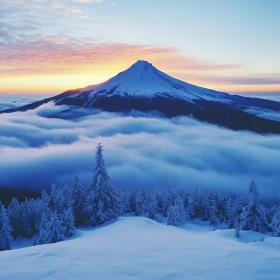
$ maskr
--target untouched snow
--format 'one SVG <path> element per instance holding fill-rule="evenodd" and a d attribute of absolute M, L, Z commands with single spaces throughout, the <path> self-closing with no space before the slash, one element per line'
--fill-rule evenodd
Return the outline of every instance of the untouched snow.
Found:
<path fill-rule="evenodd" d="M 59 243 L 0 252 L 0 279 L 6 280 L 19 279 L 23 280 L 54 279 L 66 280 L 87 279 L 123 280 L 128 279 L 151 279 L 155 280 L 160 279 L 211 279 L 215 280 L 234 279 L 261 279 L 278 280 L 280 273 L 280 253 L 279 238 L 265 237 L 265 242 L 252 242 L 261 238 L 263 234 L 241 231 L 241 240 L 233 238 L 233 230 L 221 230 L 211 231 L 210 227 L 194 224 L 189 224 L 181 228 L 162 225 L 146 218 L 134 217 L 121 218 L 116 222 L 101 228 L 89 230 L 79 230 L 75 238 Z"/>
<path fill-rule="evenodd" d="M 250 114 L 263 118 L 271 120 L 280 121 L 280 112 L 278 112 L 271 110 L 255 107 L 248 107 L 250 108 L 246 108 L 244 111 Z"/>
<path fill-rule="evenodd" d="M 221 102 L 231 103 L 230 95 L 200 87 L 192 85 L 174 78 L 160 71 L 146 61 L 138 61 L 131 66 L 131 67 L 105 82 L 97 85 L 87 87 L 81 90 L 81 92 L 86 92 L 91 91 L 87 105 L 90 105 L 96 95 L 108 94 L 112 95 L 117 94 L 125 96 L 139 96 L 147 98 L 151 98 L 156 95 L 167 96 L 171 98 L 177 98 L 189 101 L 193 104 L 193 100 L 199 99 L 210 100 L 217 100 Z"/>

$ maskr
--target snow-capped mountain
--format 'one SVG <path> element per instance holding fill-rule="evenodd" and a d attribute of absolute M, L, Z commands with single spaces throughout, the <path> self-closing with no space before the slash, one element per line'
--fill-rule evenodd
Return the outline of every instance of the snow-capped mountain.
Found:
<path fill-rule="evenodd" d="M 87 108 L 98 108 L 106 111 L 117 112 L 124 112 L 128 113 L 133 110 L 145 112 L 156 111 L 167 117 L 182 116 L 192 116 L 200 120 L 220 125 L 237 130 L 249 130 L 262 133 L 280 133 L 280 122 L 273 120 L 279 118 L 280 112 L 280 102 L 261 99 L 238 96 L 216 91 L 193 85 L 174 78 L 162 72 L 146 61 L 138 61 L 129 68 L 103 83 L 79 89 L 67 91 L 59 95 L 39 101 L 17 109 L 2 111 L 5 112 L 22 111 L 35 108 L 52 100 L 55 105 L 72 105 Z M 56 117 L 62 117 L 57 114 Z"/>
<path fill-rule="evenodd" d="M 231 101 L 230 95 L 196 86 L 176 79 L 160 71 L 148 62 L 139 60 L 129 68 L 103 83 L 91 86 L 72 92 L 67 92 L 61 96 L 61 100 L 57 100 L 58 103 L 62 103 L 68 98 L 73 98 L 76 100 L 84 100 L 83 107 L 94 107 L 95 101 L 102 97 L 106 97 L 119 96 L 123 98 L 132 98 L 151 99 L 157 97 L 162 97 L 172 99 L 180 99 L 195 104 L 195 100 L 210 100 L 228 103 L 232 102 Z"/>

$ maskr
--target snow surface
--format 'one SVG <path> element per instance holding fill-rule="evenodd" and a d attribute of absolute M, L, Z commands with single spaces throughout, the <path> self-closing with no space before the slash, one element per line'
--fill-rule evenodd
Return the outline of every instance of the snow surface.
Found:
<path fill-rule="evenodd" d="M 136 217 L 119 218 L 118 221 L 107 226 L 89 230 L 78 230 L 75 238 L 55 244 L 37 246 L 9 251 L 0 252 L 0 279 L 10 280 L 15 279 L 27 280 L 48 279 L 72 280 L 81 279 L 111 279 L 115 280 L 136 279 L 189 279 L 193 280 L 200 279 L 210 279 L 217 280 L 231 279 L 278 280 L 280 273 L 280 253 L 279 238 L 273 238 L 257 233 L 241 231 L 241 239 L 233 238 L 234 230 L 220 230 L 212 231 L 209 226 L 194 224 L 187 224 L 182 228 L 163 225 L 146 218 Z M 262 236 L 266 237 L 264 242 L 254 242 L 254 240 L 259 241 Z M 22 246 L 22 239 L 19 244 Z"/>
<path fill-rule="evenodd" d="M 275 111 L 261 108 L 257 107 L 249 107 L 244 110 L 244 111 L 250 114 L 263 118 L 271 120 L 280 121 L 280 112 Z"/>
<path fill-rule="evenodd" d="M 81 90 L 81 93 L 91 91 L 89 97 L 88 106 L 92 102 L 95 96 L 104 94 L 107 95 L 109 91 L 111 95 L 118 94 L 124 96 L 133 96 L 151 98 L 157 95 L 166 96 L 172 98 L 177 98 L 189 101 L 193 104 L 193 100 L 201 99 L 208 100 L 217 100 L 220 102 L 232 103 L 231 98 L 228 94 L 211 90 L 193 85 L 176 79 L 158 70 L 148 62 L 139 60 L 134 64 L 131 67 L 105 82 L 97 85 L 87 87 Z"/>

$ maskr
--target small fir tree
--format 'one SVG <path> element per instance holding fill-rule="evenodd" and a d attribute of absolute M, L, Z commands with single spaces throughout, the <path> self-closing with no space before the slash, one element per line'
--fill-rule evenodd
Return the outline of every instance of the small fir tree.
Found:
<path fill-rule="evenodd" d="M 90 188 L 90 192 L 88 196 L 87 204 L 85 210 L 88 216 L 87 226 L 94 226 L 99 225 L 114 219 L 118 217 L 122 214 L 122 208 L 119 201 L 115 188 L 109 182 L 110 178 L 105 167 L 103 156 L 103 146 L 99 143 L 96 149 L 96 155 L 95 157 L 96 161 L 94 169 L 93 178 Z"/>
<path fill-rule="evenodd" d="M 9 250 L 11 249 L 10 245 L 12 241 L 12 228 L 11 228 L 9 219 L 4 206 L 0 201 L 0 251 Z"/>
<path fill-rule="evenodd" d="M 267 233 L 266 232 L 268 228 L 268 225 L 265 208 L 260 204 L 259 199 L 259 194 L 257 190 L 257 187 L 254 180 L 252 180 L 252 181 L 248 187 L 249 194 L 249 198 L 246 206 L 244 206 L 240 217 L 241 222 L 240 223 L 240 228 L 244 230 L 250 230 L 263 233 Z"/>

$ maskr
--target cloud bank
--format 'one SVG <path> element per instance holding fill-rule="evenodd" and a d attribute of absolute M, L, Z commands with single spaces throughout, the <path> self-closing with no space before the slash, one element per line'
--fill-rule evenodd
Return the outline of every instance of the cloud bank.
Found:
<path fill-rule="evenodd" d="M 22 95 L 12 94 L 14 95 L 8 94 L 1 94 L 0 97 L 0 111 L 8 109 L 13 109 L 32 103 L 36 101 L 41 100 L 45 98 L 50 97 L 50 95 L 41 95 L 43 94 L 37 95 Z"/>
<path fill-rule="evenodd" d="M 0 115 L 0 181 L 1 187 L 20 187 L 36 189 L 48 188 L 53 182 L 60 186 L 71 183 L 73 170 L 77 169 L 85 186 L 89 184 L 94 163 L 94 151 L 98 142 L 103 143 L 105 150 L 104 154 L 109 173 L 114 184 L 121 187 L 165 187 L 169 185 L 176 187 L 191 188 L 195 185 L 205 188 L 218 189 L 235 193 L 246 192 L 246 186 L 254 176 L 262 195 L 275 197 L 279 190 L 280 136 L 264 136 L 246 132 L 236 132 L 199 122 L 193 119 L 184 117 L 171 119 L 158 118 L 154 116 L 144 116 L 135 112 L 134 116 L 122 116 L 110 113 L 94 111 L 73 110 L 69 113 L 64 106 L 53 108 L 52 104 L 47 104 L 34 111 Z M 65 118 L 74 113 L 78 116 L 74 120 L 47 118 L 45 117 L 63 112 Z"/>

